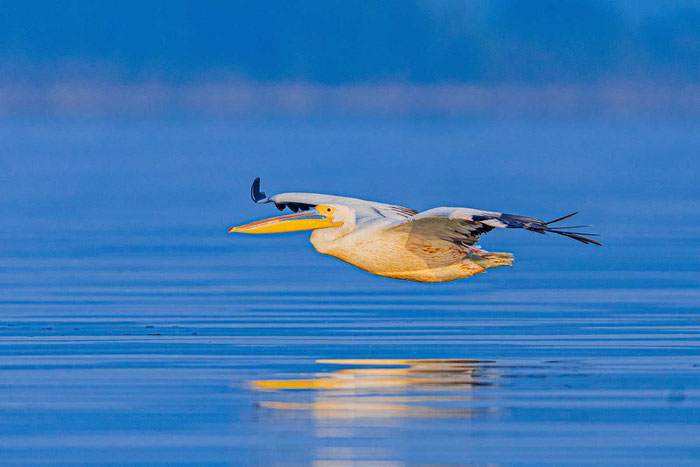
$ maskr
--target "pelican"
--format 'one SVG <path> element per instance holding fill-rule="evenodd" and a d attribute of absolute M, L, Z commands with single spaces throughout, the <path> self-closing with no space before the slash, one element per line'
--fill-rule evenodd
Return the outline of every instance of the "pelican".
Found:
<path fill-rule="evenodd" d="M 574 216 L 576 212 L 548 222 L 539 219 L 504 213 L 457 207 L 439 207 L 420 212 L 410 208 L 347 197 L 312 193 L 282 193 L 268 197 L 260 189 L 260 178 L 255 178 L 251 188 L 251 198 L 257 204 L 274 203 L 281 212 L 287 207 L 295 213 L 262 220 L 231 228 L 228 232 L 259 234 L 312 230 L 310 242 L 319 253 L 332 256 L 372 274 L 389 278 L 419 282 L 448 282 L 482 273 L 489 269 L 512 265 L 515 256 L 509 253 L 487 252 L 476 244 L 480 236 L 496 228 L 510 228 L 523 229 L 542 234 L 551 233 L 565 236 L 586 244 L 602 244 L 581 233 L 563 230 L 589 226 L 554 227 L 550 225 Z"/>

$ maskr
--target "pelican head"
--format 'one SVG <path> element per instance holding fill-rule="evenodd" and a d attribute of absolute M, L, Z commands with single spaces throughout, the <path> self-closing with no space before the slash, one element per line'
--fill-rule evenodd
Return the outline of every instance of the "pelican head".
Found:
<path fill-rule="evenodd" d="M 312 210 L 298 214 L 287 215 L 270 218 L 235 227 L 229 229 L 230 234 L 236 232 L 240 233 L 263 234 L 334 228 L 342 226 L 344 222 L 343 220 L 346 208 L 345 206 L 324 205 L 318 205 Z"/>

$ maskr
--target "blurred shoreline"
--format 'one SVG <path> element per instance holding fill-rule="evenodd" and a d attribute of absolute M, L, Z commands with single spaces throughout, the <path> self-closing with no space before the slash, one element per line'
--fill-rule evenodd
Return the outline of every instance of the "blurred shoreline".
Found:
<path fill-rule="evenodd" d="M 66 83 L 19 85 L 0 85 L 0 117 L 31 116 L 103 117 L 108 116 L 158 116 L 182 114 L 223 117 L 262 116 L 303 116 L 326 115 L 390 116 L 432 115 L 439 116 L 597 115 L 628 116 L 651 115 L 670 115 L 684 117 L 700 117 L 700 84 L 663 84 L 632 82 L 614 82 L 595 84 L 508 85 L 456 84 L 370 84 L 328 85 L 308 83 L 263 83 L 221 82 L 178 85 L 146 83 Z"/>

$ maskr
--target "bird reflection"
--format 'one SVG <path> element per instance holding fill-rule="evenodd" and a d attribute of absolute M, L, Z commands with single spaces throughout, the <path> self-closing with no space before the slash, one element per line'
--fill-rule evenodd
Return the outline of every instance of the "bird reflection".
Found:
<path fill-rule="evenodd" d="M 309 412 L 314 418 L 404 417 L 470 417 L 478 413 L 473 403 L 477 398 L 470 392 L 476 387 L 486 387 L 493 385 L 499 374 L 492 369 L 483 372 L 488 361 L 463 359 L 340 359 L 336 360 L 317 360 L 318 364 L 339 365 L 347 367 L 324 373 L 316 373 L 310 378 L 300 379 L 258 380 L 251 383 L 252 388 L 258 391 L 270 392 L 296 398 L 291 401 L 261 401 L 259 405 L 266 408 Z"/>

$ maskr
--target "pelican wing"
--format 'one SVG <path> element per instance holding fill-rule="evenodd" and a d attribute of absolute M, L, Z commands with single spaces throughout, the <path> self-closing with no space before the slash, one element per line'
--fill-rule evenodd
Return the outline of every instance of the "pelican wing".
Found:
<path fill-rule="evenodd" d="M 346 197 L 313 193 L 282 193 L 267 197 L 265 193 L 260 191 L 260 178 L 255 178 L 251 188 L 251 196 L 254 202 L 259 204 L 272 203 L 281 211 L 287 208 L 295 212 L 308 210 L 322 204 L 336 204 L 345 205 L 354 209 L 358 217 L 382 217 L 390 219 L 405 219 L 418 214 L 418 211 L 405 207 Z"/>
<path fill-rule="evenodd" d="M 563 229 L 585 227 L 589 226 L 552 227 L 551 224 L 573 217 L 577 212 L 549 222 L 545 222 L 539 219 L 516 215 L 467 208 L 447 207 L 439 207 L 414 215 L 392 228 L 397 230 L 406 231 L 409 235 L 427 240 L 440 241 L 446 241 L 454 244 L 470 246 L 476 244 L 480 235 L 487 233 L 494 228 L 519 228 L 542 234 L 553 233 L 569 237 L 586 244 L 591 243 L 601 245 L 601 243 L 584 235 L 595 236 L 597 234 L 584 234 Z"/>

